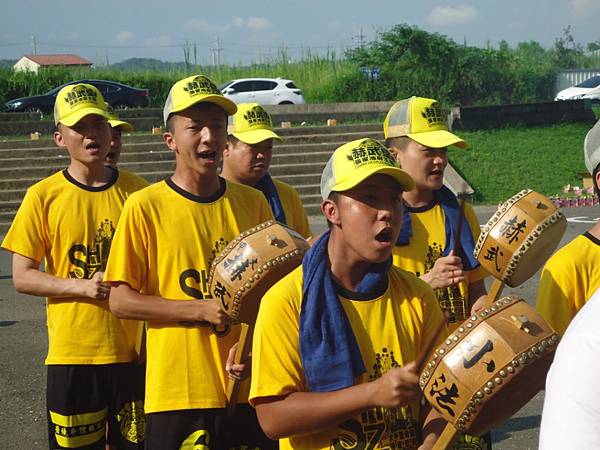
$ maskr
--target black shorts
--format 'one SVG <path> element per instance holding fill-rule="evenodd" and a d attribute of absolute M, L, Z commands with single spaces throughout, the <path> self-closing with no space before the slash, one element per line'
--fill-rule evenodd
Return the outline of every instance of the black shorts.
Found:
<path fill-rule="evenodd" d="M 146 450 L 194 450 L 198 449 L 209 450 L 270 450 L 279 448 L 278 442 L 268 439 L 259 426 L 254 409 L 248 404 L 237 405 L 235 413 L 231 418 L 227 418 L 225 409 L 198 409 L 152 413 L 147 415 Z"/>
<path fill-rule="evenodd" d="M 145 419 L 143 408 L 145 366 L 131 363 L 100 365 L 47 365 L 47 408 L 49 443 L 50 450 L 68 448 L 75 448 L 88 450 L 104 450 L 107 442 L 119 449 L 142 450 L 145 431 Z"/>

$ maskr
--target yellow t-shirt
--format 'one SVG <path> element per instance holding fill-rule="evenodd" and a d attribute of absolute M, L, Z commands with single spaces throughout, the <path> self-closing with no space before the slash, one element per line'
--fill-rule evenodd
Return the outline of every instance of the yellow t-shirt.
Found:
<path fill-rule="evenodd" d="M 396 266 L 415 274 L 419 277 L 431 270 L 435 262 L 441 255 L 446 245 L 445 216 L 443 209 L 439 203 L 435 203 L 424 208 L 409 208 L 412 225 L 412 236 L 408 245 L 404 246 L 395 246 L 393 252 L 393 261 Z M 448 324 L 450 331 L 458 327 L 460 323 L 470 316 L 470 309 L 468 304 L 469 292 L 469 284 L 484 278 L 488 275 L 484 268 L 480 267 L 467 273 L 467 280 L 456 285 L 441 289 L 436 289 L 435 293 L 442 310 L 448 313 Z M 479 238 L 480 230 L 477 218 L 471 205 L 465 203 L 465 216 L 473 233 L 474 243 Z"/>
<path fill-rule="evenodd" d="M 312 234 L 306 213 L 303 206 L 299 193 L 294 188 L 288 184 L 276 179 L 272 179 L 276 187 L 286 218 L 287 225 L 306 238 L 310 237 Z"/>
<path fill-rule="evenodd" d="M 388 287 L 383 296 L 369 300 L 355 300 L 339 297 L 357 340 L 367 372 L 356 380 L 357 384 L 364 383 L 379 377 L 392 368 L 403 365 L 416 359 L 424 342 L 444 318 L 430 287 L 410 273 L 391 267 Z M 282 396 L 295 392 L 307 390 L 299 348 L 299 321 L 302 299 L 302 267 L 300 266 L 270 289 L 262 300 L 254 335 L 252 358 L 252 382 L 250 396 L 251 402 L 259 397 Z M 279 440 L 281 449 L 380 448 L 395 448 L 410 449 L 419 446 L 417 423 L 419 416 L 419 404 L 415 403 L 405 407 L 392 409 L 375 408 L 341 424 L 337 427 L 322 432 Z"/>
<path fill-rule="evenodd" d="M 211 262 L 231 240 L 243 231 L 273 217 L 265 197 L 257 190 L 221 179 L 221 190 L 211 198 L 198 198 L 181 189 L 170 180 L 160 182 L 136 193 L 126 204 L 112 246 L 120 251 L 111 253 L 106 273 L 106 281 L 123 282 L 143 294 L 156 295 L 175 301 L 210 298 L 208 276 Z M 147 322 L 147 358 L 145 412 L 150 413 L 170 410 L 220 408 L 226 406 L 224 366 L 229 349 L 238 340 L 239 326 L 217 330 L 212 327 L 186 327 L 182 325 Z"/>
<path fill-rule="evenodd" d="M 80 184 L 65 170 L 54 174 L 30 187 L 2 244 L 5 249 L 39 262 L 45 259 L 45 272 L 63 278 L 90 279 L 96 272 L 104 271 L 114 233 L 125 201 L 131 193 L 148 185 L 146 181 L 134 174 L 122 170 L 114 171 L 112 180 L 105 186 L 94 188 Z M 133 361 L 135 357 L 134 348 L 139 322 L 119 320 L 109 310 L 108 301 L 85 298 L 49 298 L 46 302 L 49 346 L 46 364 L 107 364 Z"/>
<path fill-rule="evenodd" d="M 547 262 L 542 272 L 537 295 L 537 309 L 550 326 L 563 336 L 571 320 L 600 286 L 600 241 L 589 233 L 585 233 L 558 250 Z"/>

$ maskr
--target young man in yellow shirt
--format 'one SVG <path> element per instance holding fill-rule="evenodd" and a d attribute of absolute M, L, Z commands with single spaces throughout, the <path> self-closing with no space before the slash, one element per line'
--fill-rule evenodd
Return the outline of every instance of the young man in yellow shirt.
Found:
<path fill-rule="evenodd" d="M 228 142 L 224 152 L 222 176 L 226 179 L 251 186 L 263 192 L 268 201 L 276 220 L 287 225 L 306 238 L 312 236 L 307 216 L 298 193 L 292 186 L 279 180 L 271 178 L 269 171 L 273 148 L 273 140 L 283 141 L 273 130 L 271 118 L 262 106 L 256 103 L 244 103 L 238 105 L 238 112 L 231 118 L 231 124 L 228 130 Z"/>
<path fill-rule="evenodd" d="M 392 266 L 391 253 L 402 223 L 402 192 L 412 189 L 413 182 L 409 175 L 397 167 L 392 156 L 384 146 L 372 139 L 360 139 L 338 147 L 326 165 L 321 179 L 322 211 L 330 228 L 314 243 L 300 267 L 281 280 L 266 294 L 261 303 L 253 341 L 251 402 L 255 405 L 260 422 L 267 435 L 280 439 L 280 449 L 382 448 L 424 449 L 432 446 L 445 423 L 433 409 L 421 406 L 417 369 L 414 362 L 437 327 L 444 326 L 444 319 L 431 288 L 412 274 Z"/>
<path fill-rule="evenodd" d="M 589 230 L 560 249 L 548 260 L 542 272 L 537 297 L 537 308 L 546 321 L 561 335 L 565 332 L 569 324 L 577 313 L 600 286 L 600 221 Z M 595 191 L 595 195 L 599 195 L 600 181 L 600 121 L 587 133 L 584 143 L 584 158 L 587 169 L 592 176 Z"/>
<path fill-rule="evenodd" d="M 218 167 L 227 139 L 227 116 L 235 113 L 236 105 L 224 97 L 211 80 L 200 74 L 180 80 L 172 86 L 163 111 L 165 125 L 164 142 L 175 153 L 176 167 L 172 176 L 137 193 L 127 202 L 117 229 L 105 277 L 113 285 L 110 301 L 111 310 L 119 317 L 145 320 L 147 325 L 146 411 L 147 415 L 146 450 L 177 450 L 181 448 L 221 449 L 242 446 L 261 447 L 254 442 L 237 442 L 225 439 L 225 433 L 232 432 L 228 437 L 244 437 L 251 429 L 228 430 L 226 426 L 225 365 L 239 334 L 239 326 L 232 326 L 209 289 L 208 272 L 215 257 L 239 233 L 273 217 L 264 196 L 255 189 L 225 180 L 218 175 Z"/>
<path fill-rule="evenodd" d="M 136 364 L 135 344 L 139 322 L 118 319 L 108 309 L 109 286 L 102 281 L 113 237 L 125 200 L 135 191 L 147 186 L 147 182 L 134 174 L 104 166 L 104 160 L 110 148 L 111 132 L 104 100 L 97 88 L 86 84 L 75 84 L 61 89 L 56 98 L 54 116 L 57 129 L 53 137 L 57 146 L 68 151 L 70 160 L 68 168 L 48 177 L 29 188 L 2 246 L 13 254 L 13 281 L 18 292 L 47 297 L 46 304 L 49 346 L 47 358 L 47 401 L 50 449 L 82 447 L 105 450 L 105 435 L 111 448 L 126 449 L 142 449 L 144 433 L 143 398 L 143 369 Z M 45 263 L 44 271 L 39 269 L 43 259 Z"/>
<path fill-rule="evenodd" d="M 403 226 L 393 251 L 395 265 L 418 276 L 433 288 L 440 306 L 447 316 L 449 330 L 453 331 L 476 310 L 486 299 L 485 278 L 487 273 L 473 256 L 474 245 L 480 233 L 478 221 L 471 205 L 464 202 L 464 220 L 458 237 L 458 225 L 460 221 L 460 205 L 455 195 L 443 183 L 445 169 L 448 163 L 447 147 L 454 145 L 460 148 L 467 148 L 467 142 L 448 131 L 445 117 L 437 100 L 418 97 L 412 97 L 395 103 L 388 113 L 384 122 L 384 134 L 387 146 L 395 157 L 398 163 L 415 181 L 415 188 L 403 193 L 404 211 Z M 464 436 L 464 443 L 483 450 L 491 448 L 491 439 L 488 433 L 485 438 Z M 455 242 L 459 243 L 459 248 L 454 248 Z"/>

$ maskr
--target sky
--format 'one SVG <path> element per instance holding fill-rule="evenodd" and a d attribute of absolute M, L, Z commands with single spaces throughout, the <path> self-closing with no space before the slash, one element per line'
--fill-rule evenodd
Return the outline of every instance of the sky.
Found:
<path fill-rule="evenodd" d="M 209 65 L 218 57 L 221 63 L 235 64 L 265 61 L 277 57 L 283 48 L 290 59 L 297 59 L 309 52 L 323 55 L 334 50 L 338 56 L 343 51 L 374 39 L 378 32 L 402 23 L 447 36 L 457 42 L 475 46 L 496 46 L 504 39 L 512 46 L 524 41 L 536 41 L 546 48 L 552 47 L 556 38 L 561 36 L 565 27 L 570 26 L 575 41 L 582 44 L 600 40 L 600 0 L 504 0 L 454 1 L 422 0 L 409 2 L 405 0 L 302 0 L 288 1 L 230 0 L 226 1 L 156 0 L 137 1 L 127 0 L 80 1 L 64 0 L 3 0 L 0 21 L 0 59 L 15 59 L 32 52 L 34 40 L 37 54 L 75 53 L 98 64 L 113 63 L 132 57 L 156 58 L 166 61 L 183 61 L 185 48 L 189 49 L 190 61 Z"/>

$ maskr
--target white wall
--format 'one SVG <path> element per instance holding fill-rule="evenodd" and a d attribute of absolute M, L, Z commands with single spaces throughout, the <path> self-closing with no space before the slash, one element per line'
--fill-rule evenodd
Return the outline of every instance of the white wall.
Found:
<path fill-rule="evenodd" d="M 12 68 L 16 71 L 30 71 L 36 73 L 38 72 L 39 64 L 36 63 L 25 57 L 22 57 Z"/>

